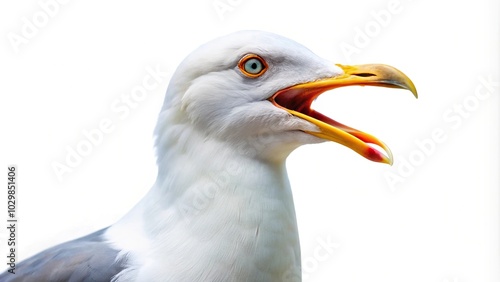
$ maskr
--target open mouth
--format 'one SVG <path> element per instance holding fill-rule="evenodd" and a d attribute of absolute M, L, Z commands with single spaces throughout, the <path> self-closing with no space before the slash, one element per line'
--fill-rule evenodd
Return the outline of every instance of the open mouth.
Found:
<path fill-rule="evenodd" d="M 306 120 L 314 124 L 319 128 L 318 132 L 306 131 L 312 135 L 321 138 L 339 143 L 350 148 L 369 160 L 390 164 L 394 163 L 391 151 L 382 141 L 371 135 L 342 124 L 318 112 L 311 108 L 312 102 L 320 95 L 326 91 L 341 87 L 353 85 L 364 85 L 405 89 L 411 91 L 415 97 L 418 97 L 416 89 L 413 83 L 405 74 L 393 67 L 387 65 L 373 64 L 352 66 L 338 65 L 344 71 L 343 75 L 300 84 L 285 88 L 277 92 L 269 99 L 274 105 L 287 111 L 293 115 Z"/>

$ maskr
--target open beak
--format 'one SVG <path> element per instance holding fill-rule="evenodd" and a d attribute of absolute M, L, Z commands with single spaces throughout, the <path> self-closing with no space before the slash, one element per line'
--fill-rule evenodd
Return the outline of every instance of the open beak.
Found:
<path fill-rule="evenodd" d="M 307 131 L 311 135 L 321 138 L 339 143 L 350 148 L 369 160 L 390 164 L 392 165 L 393 159 L 390 149 L 382 142 L 373 136 L 342 124 L 312 109 L 311 104 L 319 95 L 329 90 L 340 87 L 353 85 L 370 86 L 376 86 L 405 89 L 411 91 L 416 98 L 418 98 L 417 91 L 413 83 L 405 74 L 393 67 L 387 65 L 375 64 L 353 66 L 337 65 L 344 71 L 343 75 L 295 85 L 278 91 L 269 99 L 274 105 L 287 111 L 293 115 L 306 120 L 316 125 L 321 130 L 317 132 Z M 385 153 L 377 149 L 377 146 L 384 150 Z"/>

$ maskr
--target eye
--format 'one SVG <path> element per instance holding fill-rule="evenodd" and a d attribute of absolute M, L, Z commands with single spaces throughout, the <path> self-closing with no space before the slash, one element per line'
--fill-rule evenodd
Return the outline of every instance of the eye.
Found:
<path fill-rule="evenodd" d="M 240 61 L 238 65 L 238 66 L 242 73 L 251 78 L 256 78 L 260 76 L 265 73 L 268 67 L 268 66 L 264 59 L 263 60 L 260 56 L 253 54 L 248 54 L 243 57 Z"/>

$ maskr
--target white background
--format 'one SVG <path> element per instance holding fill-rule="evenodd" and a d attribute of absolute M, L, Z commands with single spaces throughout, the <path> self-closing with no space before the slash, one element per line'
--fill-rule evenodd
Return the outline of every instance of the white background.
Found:
<path fill-rule="evenodd" d="M 0 83 L 1 165 L 5 173 L 7 165 L 16 164 L 19 171 L 18 256 L 22 259 L 52 245 L 112 224 L 141 198 L 155 180 L 156 172 L 152 133 L 170 76 L 180 61 L 193 49 L 212 38 L 242 29 L 262 29 L 290 37 L 335 63 L 386 63 L 403 70 L 416 84 L 421 98 L 415 100 L 408 91 L 357 87 L 333 91 L 320 97 L 315 105 L 317 109 L 339 121 L 379 137 L 391 147 L 396 161 L 392 167 L 368 161 L 347 148 L 333 143 L 301 147 L 290 156 L 287 163 L 299 221 L 305 281 L 434 281 L 438 282 L 499 281 L 499 103 L 498 94 L 499 38 L 499 1 L 421 1 L 282 1 L 273 5 L 268 1 L 231 0 L 183 1 L 68 1 L 52 7 L 49 17 L 40 4 L 49 0 L 2 3 L 0 9 Z M 114 128 L 79 164 L 59 180 L 52 167 L 53 162 L 64 163 L 68 146 L 74 148 L 85 139 L 82 131 L 96 129 L 105 118 L 112 120 Z M 149 66 L 169 73 L 125 118 L 111 109 L 112 104 L 141 84 Z M 487 94 L 480 78 L 493 80 L 497 85 L 481 100 L 474 96 L 476 88 Z M 416 144 L 432 137 L 436 130 L 444 136 L 425 151 Z M 6 254 L 6 229 L 1 228 L 1 254 Z M 27 38 L 22 33 L 28 22 L 37 24 Z M 318 253 L 321 241 L 332 243 L 333 247 Z M 398 176 L 398 182 L 390 186 L 387 176 Z M 0 210 L 6 211 L 4 187 Z M 357 52 L 350 55 L 344 50 L 349 45 Z M 213 5 L 226 6 L 227 10 L 216 10 Z M 466 103 L 462 116 L 457 112 Z"/>

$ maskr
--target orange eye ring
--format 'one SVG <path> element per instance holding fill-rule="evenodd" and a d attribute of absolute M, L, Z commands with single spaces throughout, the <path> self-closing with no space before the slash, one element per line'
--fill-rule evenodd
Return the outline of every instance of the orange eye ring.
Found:
<path fill-rule="evenodd" d="M 238 67 L 242 73 L 246 76 L 250 78 L 255 78 L 259 77 L 264 74 L 267 70 L 268 69 L 268 65 L 265 60 L 261 57 L 257 55 L 253 54 L 246 54 L 248 55 L 243 56 L 239 62 Z"/>

